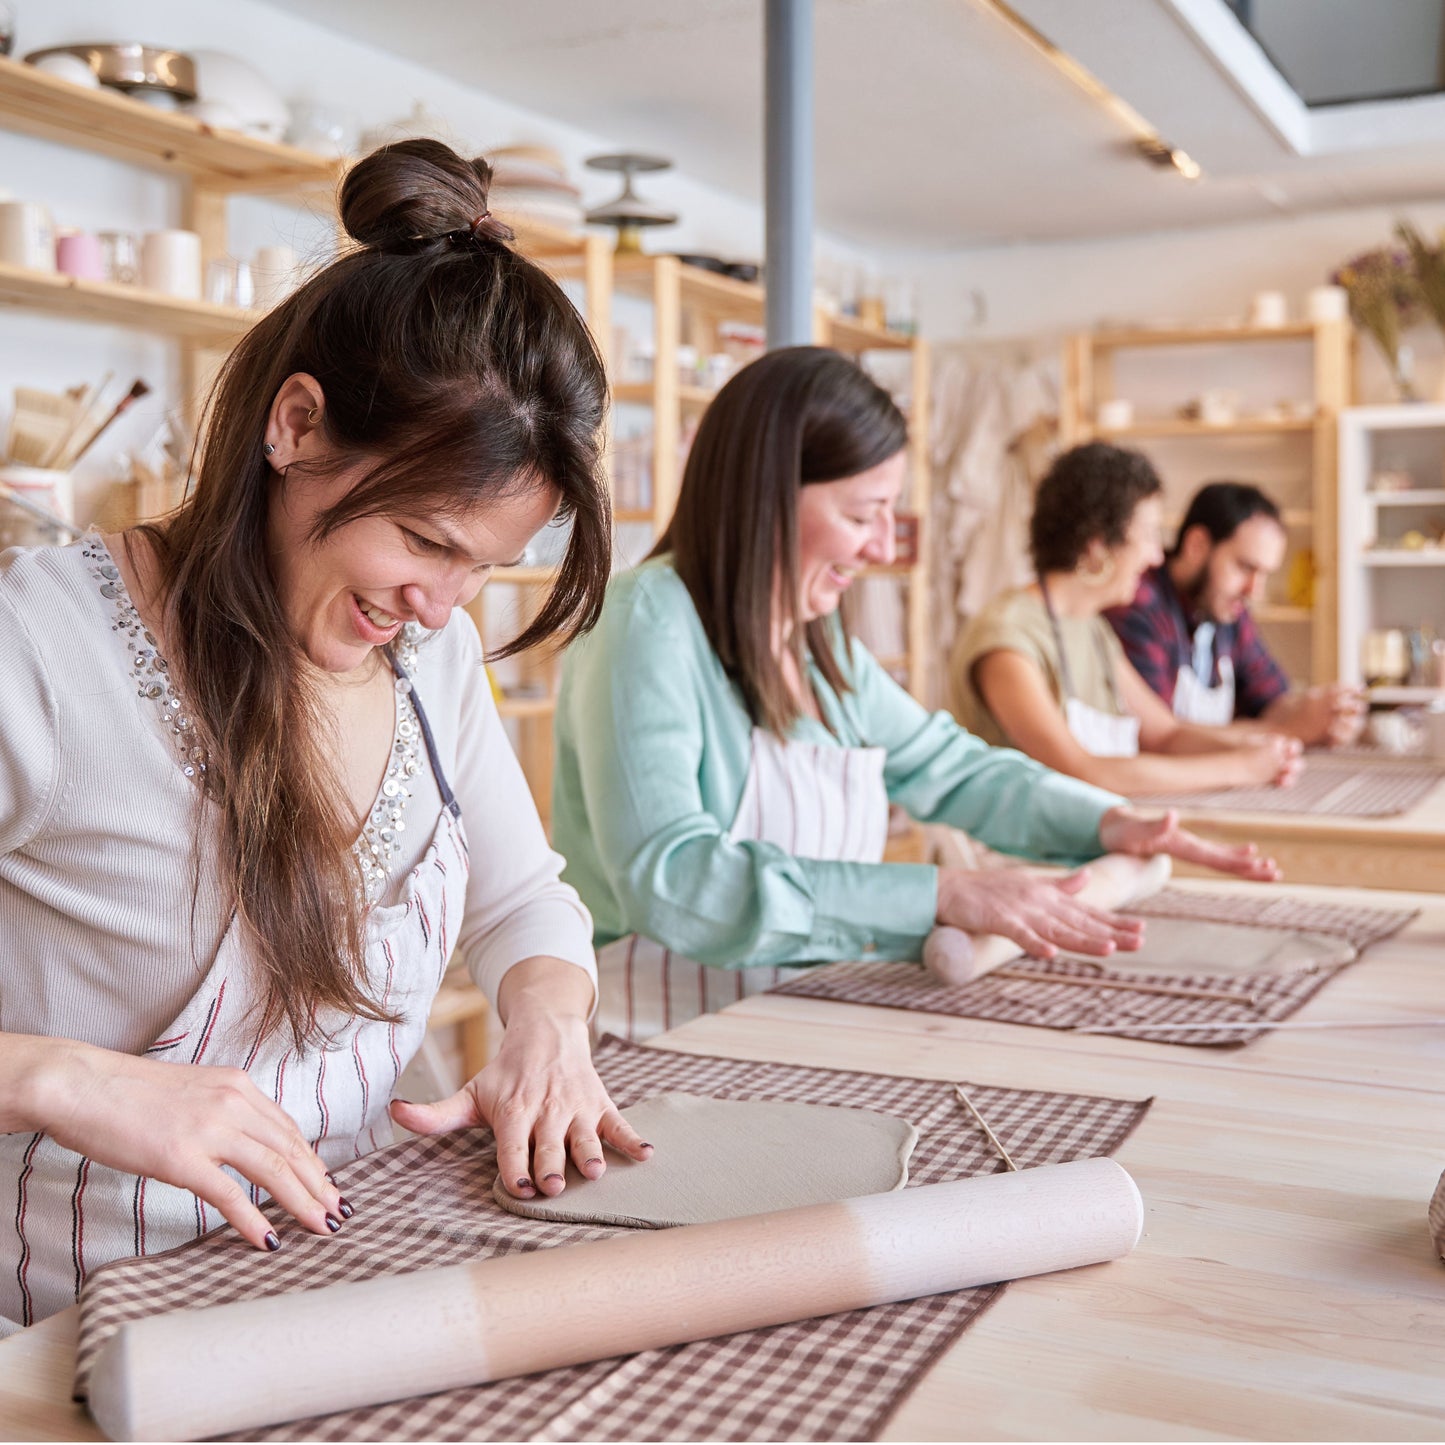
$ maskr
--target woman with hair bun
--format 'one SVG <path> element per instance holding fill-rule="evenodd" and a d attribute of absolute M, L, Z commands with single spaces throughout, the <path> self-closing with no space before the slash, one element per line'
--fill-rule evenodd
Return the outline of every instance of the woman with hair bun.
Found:
<path fill-rule="evenodd" d="M 1036 583 L 996 599 L 966 625 L 956 642 L 949 667 L 950 708 L 963 725 L 993 745 L 1015 747 L 1059 772 L 1126 795 L 1290 783 L 1300 767 L 1299 742 L 1278 733 L 1194 725 L 1176 718 L 1129 662 L 1103 612 L 1133 600 L 1141 577 L 1164 560 L 1160 540 L 1162 484 L 1148 460 L 1136 451 L 1090 442 L 1060 456 L 1037 490 L 1029 535 Z"/>
<path fill-rule="evenodd" d="M 839 605 L 861 571 L 893 560 L 894 510 L 906 473 L 906 423 L 894 401 L 848 358 L 818 347 L 776 350 L 738 372 L 708 405 L 689 455 L 675 515 L 650 560 L 612 581 L 599 627 L 567 653 L 558 705 L 553 833 L 572 881 L 595 917 L 599 960 L 599 1027 L 640 1039 L 774 985 L 781 969 L 845 959 L 917 960 L 935 923 L 1008 936 L 1042 957 L 1066 949 L 1100 956 L 1139 945 L 1140 924 L 1080 904 L 1081 872 L 1053 881 L 1019 869 L 984 872 L 882 861 L 890 802 L 922 821 L 958 825 L 1002 852 L 1074 866 L 1107 852 L 1168 853 L 1254 879 L 1275 874 L 1251 849 L 1205 844 L 1166 815 L 1131 810 L 1121 798 L 974 739 L 944 713 L 930 713 L 898 686 L 841 622 Z"/>
<path fill-rule="evenodd" d="M 598 460 L 606 375 L 583 323 L 555 283 L 513 249 L 486 205 L 490 168 L 430 141 L 407 141 L 367 156 L 343 182 L 340 217 L 356 245 L 261 320 L 232 352 L 213 393 L 193 493 L 175 514 L 127 532 L 0 558 L 6 706 L 0 719 L 0 928 L 6 965 L 0 1010 L 0 1210 L 16 1224 L 0 1245 L 0 1317 L 16 1328 L 70 1304 L 89 1270 L 120 1255 L 163 1251 L 227 1221 L 260 1250 L 282 1246 L 257 1206 L 267 1193 L 308 1231 L 335 1234 L 353 1211 L 326 1171 L 388 1142 L 393 1120 L 416 1133 L 491 1123 L 507 1188 L 520 1195 L 560 1192 L 568 1154 L 588 1177 L 602 1172 L 601 1139 L 639 1160 L 648 1151 L 618 1116 L 590 1062 L 587 1026 L 595 980 L 590 919 L 549 848 L 493 704 L 474 627 L 459 609 L 548 522 L 569 517 L 571 537 L 551 596 L 512 648 L 579 635 L 597 619 L 609 570 L 610 511 Z M 455 1097 L 427 1107 L 392 1100 L 454 946 L 508 1025 L 498 1056 Z"/>

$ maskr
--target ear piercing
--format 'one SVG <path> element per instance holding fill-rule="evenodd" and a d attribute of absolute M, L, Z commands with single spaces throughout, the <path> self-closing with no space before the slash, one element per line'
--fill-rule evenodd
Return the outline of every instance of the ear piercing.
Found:
<path fill-rule="evenodd" d="M 275 451 L 275 446 L 270 443 L 265 443 L 263 446 L 263 454 L 268 457 L 272 456 Z"/>

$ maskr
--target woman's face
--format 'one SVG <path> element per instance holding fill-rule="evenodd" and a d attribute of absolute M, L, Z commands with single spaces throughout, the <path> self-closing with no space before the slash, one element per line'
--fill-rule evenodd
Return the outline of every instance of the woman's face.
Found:
<path fill-rule="evenodd" d="M 445 625 L 453 609 L 472 601 L 494 567 L 516 563 L 530 539 L 553 517 L 559 500 L 559 490 L 549 484 L 522 489 L 475 509 L 460 520 L 431 514 L 368 516 L 344 524 L 318 542 L 309 537 L 318 514 L 341 500 L 363 472 L 359 467 L 332 478 L 277 479 L 273 490 L 268 529 L 269 556 L 275 585 L 293 635 L 311 664 L 324 671 L 343 675 L 365 664 L 373 649 L 393 640 L 408 620 L 434 631 Z"/>
<path fill-rule="evenodd" d="M 1103 589 L 1104 595 L 1100 602 L 1100 608 L 1132 605 L 1144 573 L 1162 563 L 1164 558 L 1161 540 L 1163 513 L 1162 498 L 1154 496 L 1143 499 L 1136 507 L 1122 542 L 1112 547 L 1103 547 L 1103 554 L 1112 559 L 1113 568 Z"/>
<path fill-rule="evenodd" d="M 833 613 L 858 573 L 867 566 L 890 564 L 894 558 L 894 509 L 903 488 L 907 464 L 907 452 L 901 451 L 875 467 L 844 480 L 804 485 L 800 490 L 798 508 L 799 550 L 798 620 L 805 623 Z"/>

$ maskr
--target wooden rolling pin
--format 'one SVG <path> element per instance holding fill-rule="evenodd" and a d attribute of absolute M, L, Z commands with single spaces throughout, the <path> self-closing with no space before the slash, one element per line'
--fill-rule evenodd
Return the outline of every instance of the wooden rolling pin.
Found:
<path fill-rule="evenodd" d="M 1142 1229 L 1142 1202 L 1132 1178 L 1113 1160 L 1098 1158 L 669 1230 L 650 1230 L 474 1263 L 151 1317 L 122 1325 L 101 1349 L 90 1381 L 89 1407 L 101 1430 L 115 1440 L 191 1440 L 886 1303 L 1120 1258 L 1134 1247 Z"/>
<path fill-rule="evenodd" d="M 923 963 L 938 982 L 953 986 L 970 983 L 988 972 L 1024 955 L 1024 948 L 1013 940 L 997 935 L 974 934 L 943 924 L 931 931 L 923 950 Z M 1166 885 L 1172 873 L 1172 860 L 1164 854 L 1146 860 L 1119 854 L 1106 854 L 1088 865 L 1090 876 L 1083 890 L 1074 896 L 1077 900 L 1105 910 L 1118 910 L 1153 895 Z"/>

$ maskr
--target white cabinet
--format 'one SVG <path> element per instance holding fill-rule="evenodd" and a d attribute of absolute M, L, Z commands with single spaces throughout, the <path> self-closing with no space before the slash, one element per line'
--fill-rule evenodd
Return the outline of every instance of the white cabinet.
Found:
<path fill-rule="evenodd" d="M 1445 529 L 1445 405 L 1417 404 L 1348 408 L 1339 417 L 1339 676 L 1345 681 L 1362 682 L 1362 639 L 1369 630 L 1425 628 L 1445 637 L 1445 545 L 1439 540 Z M 1401 545 L 1413 532 L 1436 540 L 1423 547 Z M 1414 700 L 1410 693 L 1393 687 L 1379 701 Z M 1410 490 L 1382 488 L 1381 479 L 1396 486 L 1409 476 Z"/>

